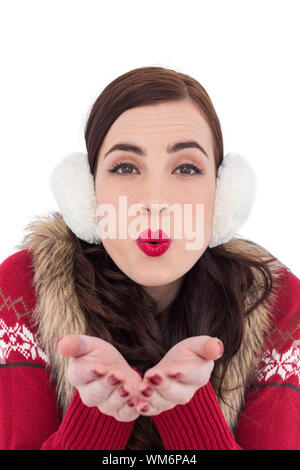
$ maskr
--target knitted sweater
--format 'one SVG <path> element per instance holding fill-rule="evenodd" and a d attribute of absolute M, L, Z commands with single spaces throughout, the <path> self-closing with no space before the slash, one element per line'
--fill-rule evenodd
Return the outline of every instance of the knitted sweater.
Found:
<path fill-rule="evenodd" d="M 76 389 L 63 418 L 58 410 L 55 385 L 50 379 L 49 362 L 37 339 L 36 328 L 30 321 L 37 299 L 33 284 L 30 253 L 24 249 L 8 257 L 0 266 L 0 449 L 77 449 L 120 450 L 125 449 L 135 422 L 119 422 L 114 418 L 101 413 L 98 408 L 85 406 Z M 276 309 L 276 321 L 270 341 L 266 342 L 260 362 L 261 366 L 257 374 L 256 381 L 246 394 L 244 408 L 239 417 L 235 436 L 231 431 L 225 419 L 210 381 L 198 390 L 187 404 L 177 406 L 152 417 L 166 450 L 249 449 L 300 449 L 300 327 L 299 323 L 300 303 L 300 280 L 290 272 L 284 282 Z"/>

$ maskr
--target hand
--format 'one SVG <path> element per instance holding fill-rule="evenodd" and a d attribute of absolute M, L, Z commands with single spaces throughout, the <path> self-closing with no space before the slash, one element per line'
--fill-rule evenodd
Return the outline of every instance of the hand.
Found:
<path fill-rule="evenodd" d="M 139 414 L 147 416 L 157 415 L 166 410 L 173 408 L 178 404 L 184 404 L 189 402 L 197 390 L 208 383 L 214 366 L 214 360 L 218 359 L 223 353 L 220 348 L 218 340 L 209 336 L 192 336 L 178 343 L 172 347 L 156 366 L 150 369 L 145 373 L 144 380 L 138 386 L 138 396 L 139 400 L 136 408 Z M 152 394 L 147 396 L 150 398 L 145 398 L 141 392 L 147 390 Z M 148 406 L 148 410 L 143 408 Z M 156 378 L 157 384 L 154 383 Z"/>
<path fill-rule="evenodd" d="M 67 335 L 60 339 L 56 346 L 58 351 L 64 355 L 70 357 L 68 368 L 68 381 L 77 388 L 82 401 L 85 405 L 90 407 L 95 406 L 104 414 L 115 417 L 118 421 L 122 421 L 126 422 L 135 420 L 139 415 L 135 407 L 137 403 L 136 394 L 136 390 L 138 386 L 142 381 L 141 377 L 127 362 L 118 350 L 111 344 L 99 338 L 85 335 Z"/>

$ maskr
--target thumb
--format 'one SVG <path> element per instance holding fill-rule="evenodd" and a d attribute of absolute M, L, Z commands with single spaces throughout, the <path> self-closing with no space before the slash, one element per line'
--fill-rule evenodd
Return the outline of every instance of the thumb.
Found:
<path fill-rule="evenodd" d="M 222 356 L 224 351 L 224 347 L 222 341 L 217 338 L 209 337 L 206 341 L 204 345 L 204 348 L 203 355 L 206 359 L 211 360 L 215 360 Z"/>
<path fill-rule="evenodd" d="M 77 357 L 85 355 L 93 351 L 100 346 L 103 341 L 99 338 L 94 337 L 85 335 L 70 334 L 60 338 L 56 344 L 56 348 L 58 352 L 66 356 L 73 357 Z"/>

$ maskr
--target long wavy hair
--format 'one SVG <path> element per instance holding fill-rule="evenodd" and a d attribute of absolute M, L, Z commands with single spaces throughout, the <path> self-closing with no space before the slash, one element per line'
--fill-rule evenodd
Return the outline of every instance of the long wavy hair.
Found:
<path fill-rule="evenodd" d="M 81 307 L 86 316 L 90 335 L 98 336 L 114 345 L 123 355 L 129 364 L 144 374 L 150 368 L 156 365 L 173 345 L 190 336 L 207 335 L 220 338 L 225 346 L 224 354 L 215 364 L 212 375 L 218 370 L 218 363 L 224 365 L 218 393 L 222 400 L 222 385 L 227 365 L 240 348 L 243 336 L 245 317 L 267 298 L 272 288 L 272 274 L 268 264 L 275 259 L 271 254 L 269 260 L 230 249 L 229 243 L 206 250 L 192 268 L 186 273 L 179 293 L 169 308 L 157 315 L 157 305 L 154 299 L 138 284 L 121 271 L 108 254 L 103 245 L 93 245 L 79 239 L 70 231 L 75 250 L 74 280 Z M 126 110 L 140 106 L 173 101 L 192 100 L 209 124 L 213 137 L 216 172 L 223 161 L 223 141 L 220 123 L 212 103 L 205 89 L 193 77 L 162 67 L 142 67 L 130 71 L 113 80 L 101 93 L 92 106 L 85 128 L 85 138 L 91 174 L 95 177 L 98 153 L 104 138 L 113 122 Z M 155 450 L 164 448 L 162 442 L 151 417 L 139 416 L 136 421 L 126 449 L 135 450 Z M 259 270 L 263 280 L 263 289 L 257 289 L 258 294 L 250 305 L 245 306 L 246 294 L 251 287 L 256 293 L 253 269 Z M 245 240 L 248 245 L 257 245 L 249 240 Z"/>

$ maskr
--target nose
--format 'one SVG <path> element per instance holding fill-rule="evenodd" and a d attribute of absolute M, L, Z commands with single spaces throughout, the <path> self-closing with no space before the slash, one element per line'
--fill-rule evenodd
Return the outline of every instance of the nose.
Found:
<path fill-rule="evenodd" d="M 154 215 L 163 211 L 168 214 L 169 208 L 168 204 L 164 203 L 163 204 L 155 203 L 145 204 L 147 203 L 141 203 L 141 212 L 149 215 L 153 214 Z"/>

